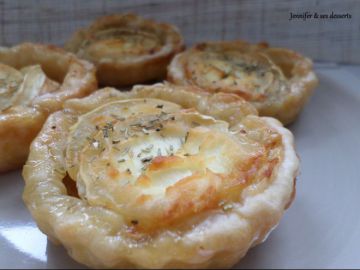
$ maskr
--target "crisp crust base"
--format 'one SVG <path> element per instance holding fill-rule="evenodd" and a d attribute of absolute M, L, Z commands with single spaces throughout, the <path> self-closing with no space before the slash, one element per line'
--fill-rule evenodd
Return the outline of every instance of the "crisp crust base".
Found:
<path fill-rule="evenodd" d="M 227 94 L 210 95 L 179 87 L 158 84 L 150 87 L 139 86 L 130 92 L 120 92 L 109 88 L 99 91 L 85 98 L 70 100 L 65 105 L 65 110 L 52 114 L 46 122 L 42 130 L 32 144 L 28 161 L 23 170 L 23 175 L 26 184 L 23 196 L 25 202 L 41 230 L 53 240 L 62 243 L 68 250 L 70 255 L 76 260 L 91 267 L 100 268 L 127 268 L 131 267 L 150 268 L 229 268 L 244 256 L 250 247 L 262 242 L 278 223 L 284 211 L 293 200 L 294 190 L 294 179 L 297 175 L 299 162 L 294 149 L 293 137 L 290 131 L 282 127 L 280 122 L 272 118 L 258 118 L 254 109 L 240 98 Z M 111 101 L 149 97 L 174 102 L 185 108 L 194 108 L 201 113 L 205 113 L 227 122 L 234 127 L 244 121 L 261 123 L 275 132 L 281 137 L 282 157 L 270 183 L 261 188 L 261 192 L 255 192 L 252 186 L 247 187 L 241 194 L 241 203 L 234 204 L 231 211 L 208 211 L 188 221 L 194 225 L 183 231 L 164 229 L 154 235 L 138 238 L 131 238 L 122 225 L 124 221 L 121 215 L 104 207 L 90 205 L 85 201 L 77 197 L 69 196 L 63 180 L 66 176 L 64 156 L 64 150 L 67 146 L 67 134 L 77 117 Z"/>
<path fill-rule="evenodd" d="M 10 48 L 0 48 L 0 63 L 19 69 L 26 66 L 40 64 L 47 76 L 61 84 L 58 89 L 49 93 L 42 93 L 33 99 L 29 105 L 12 107 L 0 113 L 0 151 L 2 154 L 0 158 L 0 172 L 4 172 L 10 170 L 18 168 L 25 163 L 29 150 L 29 146 L 31 142 L 40 130 L 44 122 L 49 114 L 62 108 L 64 101 L 70 98 L 82 97 L 94 91 L 97 87 L 97 83 L 95 75 L 95 68 L 91 63 L 81 60 L 57 47 L 30 43 L 26 43 Z"/>
<path fill-rule="evenodd" d="M 114 15 L 102 17 L 98 19 L 87 28 L 78 30 L 65 45 L 66 49 L 76 54 L 80 57 L 93 62 L 97 68 L 97 75 L 100 85 L 105 86 L 126 86 L 156 80 L 164 79 L 166 76 L 166 69 L 174 55 L 184 49 L 184 43 L 178 29 L 173 25 L 162 23 L 158 23 L 152 20 L 143 18 L 134 14 L 127 14 L 123 15 Z M 154 39 L 158 39 L 157 47 L 146 49 L 144 44 L 138 41 L 133 46 L 139 47 L 139 54 L 135 53 L 125 60 L 123 53 L 119 55 L 111 51 L 117 48 L 125 47 L 126 40 L 117 39 L 116 35 L 116 31 L 131 32 L 135 35 L 141 36 L 152 35 Z M 105 38 L 96 37 L 99 33 L 112 30 L 114 33 Z M 97 49 L 96 44 L 100 42 L 103 43 L 108 42 L 105 46 Z M 93 55 L 91 51 L 97 51 Z"/>
<path fill-rule="evenodd" d="M 275 117 L 285 125 L 294 121 L 317 85 L 318 80 L 312 68 L 312 61 L 291 50 L 279 48 L 272 48 L 264 43 L 253 45 L 243 41 L 226 41 L 222 42 L 210 42 L 198 44 L 182 53 L 178 54 L 172 61 L 168 68 L 167 80 L 172 83 L 179 85 L 195 85 L 209 92 L 230 92 L 241 96 L 252 103 L 258 110 L 260 115 Z M 193 72 L 188 71 L 188 66 L 190 62 L 199 51 L 201 52 L 209 46 L 209 51 L 215 50 L 219 53 L 233 52 L 235 51 L 244 55 L 250 59 L 259 57 L 265 59 L 268 64 L 281 72 L 283 77 L 281 80 L 285 82 L 284 89 L 280 95 L 276 96 L 277 87 L 270 85 L 261 98 L 257 98 L 255 93 L 251 93 L 251 90 L 243 91 L 243 86 L 225 85 L 218 84 L 216 89 L 211 88 L 197 84 L 198 78 L 193 78 Z M 251 63 L 248 67 L 252 68 Z M 214 83 L 218 83 L 215 79 Z"/>

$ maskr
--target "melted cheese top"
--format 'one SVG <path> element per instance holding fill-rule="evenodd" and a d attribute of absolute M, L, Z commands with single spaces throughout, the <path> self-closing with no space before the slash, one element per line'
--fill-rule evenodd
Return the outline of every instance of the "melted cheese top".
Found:
<path fill-rule="evenodd" d="M 246 100 L 254 102 L 263 102 L 269 99 L 275 99 L 280 95 L 287 91 L 286 79 L 280 68 L 274 64 L 270 58 L 260 51 L 244 51 L 232 46 L 228 48 L 219 44 L 201 44 L 189 50 L 187 54 L 183 54 L 184 75 L 190 84 L 196 85 L 211 92 L 228 92 L 236 94 L 245 98 Z"/>
<path fill-rule="evenodd" d="M 17 70 L 10 66 L 6 65 L 0 63 L 0 111 L 3 111 L 13 106 L 19 105 L 26 106 L 30 104 L 32 100 L 42 93 L 51 92 L 58 88 L 59 84 L 53 81 L 48 78 L 39 65 L 28 66 L 21 69 L 22 70 Z"/>
<path fill-rule="evenodd" d="M 274 171 L 281 158 L 281 136 L 258 120 L 248 120 L 231 131 L 227 122 L 203 115 L 192 109 L 183 109 L 179 105 L 162 100 L 146 98 L 144 99 L 133 99 L 110 102 L 79 117 L 77 123 L 70 129 L 66 152 L 66 165 L 69 176 L 77 182 L 79 196 L 91 205 L 105 207 L 121 213 L 127 223 L 141 230 L 148 230 L 171 225 L 195 214 L 212 209 L 231 209 L 231 202 L 241 200 L 241 190 L 250 185 L 263 181 L 270 181 Z"/>
<path fill-rule="evenodd" d="M 159 36 L 152 32 L 141 30 L 122 28 L 108 28 L 110 29 L 101 30 L 90 36 L 90 38 L 84 40 L 81 47 L 84 55 L 91 59 L 110 59 L 113 57 L 121 57 L 122 61 L 128 60 L 138 56 L 150 55 L 155 53 L 160 50 L 163 43 Z"/>
<path fill-rule="evenodd" d="M 124 63 L 133 62 L 140 62 L 144 60 L 155 58 L 164 54 L 173 53 L 182 47 L 182 39 L 176 28 L 170 25 L 149 20 L 133 14 L 126 14 L 122 15 L 106 16 L 97 20 L 88 28 L 80 31 L 73 42 L 68 44 L 69 48 L 81 57 L 96 62 L 101 62 L 105 63 L 112 62 Z"/>

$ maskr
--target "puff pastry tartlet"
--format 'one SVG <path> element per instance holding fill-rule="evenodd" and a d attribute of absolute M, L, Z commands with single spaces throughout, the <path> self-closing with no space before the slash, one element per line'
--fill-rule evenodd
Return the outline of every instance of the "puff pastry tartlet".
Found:
<path fill-rule="evenodd" d="M 251 105 L 235 95 L 220 93 L 213 95 L 197 93 L 186 87 L 157 84 L 152 86 L 136 86 L 131 92 L 120 92 L 111 88 L 106 88 L 82 99 L 74 99 L 66 102 L 65 109 L 51 115 L 32 145 L 28 161 L 23 170 L 23 175 L 26 183 L 23 198 L 41 230 L 53 240 L 62 243 L 74 259 L 89 266 L 99 268 L 189 268 L 230 267 L 246 254 L 249 248 L 265 240 L 270 231 L 277 225 L 284 211 L 290 204 L 294 196 L 298 162 L 294 147 L 292 134 L 275 119 L 257 116 L 256 111 Z"/>
<path fill-rule="evenodd" d="M 97 84 L 94 66 L 90 63 L 77 59 L 74 55 L 53 46 L 26 43 L 10 48 L 0 47 L 0 165 L 0 172 L 6 171 L 17 168 L 25 163 L 31 142 L 40 130 L 48 115 L 52 112 L 62 108 L 63 102 L 69 98 L 82 97 L 96 89 Z"/>
<path fill-rule="evenodd" d="M 77 54 L 81 58 L 91 61 L 96 65 L 99 83 L 104 86 L 126 86 L 155 80 L 164 79 L 166 76 L 166 69 L 173 56 L 184 48 L 183 40 L 178 29 L 173 25 L 162 23 L 158 23 L 152 20 L 143 18 L 134 14 L 125 14 L 123 15 L 112 15 L 99 18 L 87 28 L 75 32 L 71 39 L 65 45 L 66 49 Z"/>
<path fill-rule="evenodd" d="M 173 83 L 181 85 L 195 85 L 210 93 L 225 92 L 237 94 L 252 103 L 258 110 L 260 115 L 278 118 L 284 124 L 289 124 L 294 120 L 317 85 L 317 78 L 312 68 L 312 61 L 291 50 L 280 48 L 271 48 L 265 43 L 253 45 L 243 41 L 223 41 L 221 42 L 209 42 L 198 44 L 182 53 L 178 54 L 172 61 L 168 69 L 168 80 Z"/>

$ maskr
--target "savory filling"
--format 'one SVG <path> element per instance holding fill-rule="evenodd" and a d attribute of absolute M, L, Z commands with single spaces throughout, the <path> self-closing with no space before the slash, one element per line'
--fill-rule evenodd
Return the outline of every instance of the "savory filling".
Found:
<path fill-rule="evenodd" d="M 25 106 L 29 105 L 33 99 L 40 95 L 44 93 L 51 92 L 56 90 L 60 87 L 58 83 L 49 79 L 43 71 L 39 65 L 28 66 L 21 69 L 17 70 L 9 66 L 0 63 L 0 111 L 4 111 L 12 106 L 20 105 Z"/>
<path fill-rule="evenodd" d="M 111 29 L 102 30 L 97 32 L 83 42 L 81 47 L 83 53 L 87 54 L 88 57 L 95 59 L 110 59 L 114 57 L 121 57 L 122 61 L 128 60 L 138 56 L 151 55 L 157 52 L 161 49 L 163 42 L 156 33 L 139 29 L 135 29 L 133 30 L 125 28 L 109 28 Z"/>
<path fill-rule="evenodd" d="M 204 48 L 200 46 L 193 50 L 185 65 L 187 79 L 193 84 L 197 85 L 212 92 L 230 92 L 239 95 L 252 102 L 260 102 L 265 101 L 270 98 L 277 98 L 286 91 L 286 79 L 283 73 L 266 55 L 259 52 L 243 52 L 233 49 L 224 49 L 209 47 Z"/>
<path fill-rule="evenodd" d="M 228 123 L 200 114 L 194 110 L 184 109 L 173 103 L 155 99 L 132 99 L 108 103 L 80 117 L 77 122 L 70 130 L 66 152 L 66 165 L 69 176 L 76 181 L 79 196 L 93 206 L 101 206 L 120 213 L 128 224 L 140 231 L 147 231 L 181 222 L 185 218 L 209 210 L 230 211 L 233 203 L 241 202 L 241 191 L 250 185 L 254 186 L 253 192 L 261 192 L 256 188 L 264 188 L 260 183 L 268 185 L 273 176 L 282 156 L 281 137 L 278 133 L 265 126 L 261 120 L 249 120 L 235 128 L 229 129 Z"/>

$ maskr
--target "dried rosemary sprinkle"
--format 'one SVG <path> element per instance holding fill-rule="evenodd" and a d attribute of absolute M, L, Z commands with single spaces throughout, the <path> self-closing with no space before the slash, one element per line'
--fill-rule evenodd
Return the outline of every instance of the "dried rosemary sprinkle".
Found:
<path fill-rule="evenodd" d="M 131 224 L 135 226 L 138 225 L 139 222 L 136 220 L 131 220 Z"/>
<path fill-rule="evenodd" d="M 146 157 L 142 159 L 141 160 L 142 163 L 146 163 L 151 162 L 151 161 L 153 158 L 153 156 L 150 156 Z"/>
<path fill-rule="evenodd" d="M 114 131 L 114 128 L 112 123 L 111 122 L 107 122 L 105 126 L 106 128 L 112 130 L 110 131 Z"/>
<path fill-rule="evenodd" d="M 258 68 L 258 66 L 256 65 L 249 65 L 244 67 L 244 71 L 249 73 L 252 72 L 256 71 Z"/>
<path fill-rule="evenodd" d="M 100 144 L 99 141 L 96 140 L 96 139 L 89 137 L 85 138 L 89 141 L 90 145 L 92 145 L 95 149 L 99 148 Z"/>
<path fill-rule="evenodd" d="M 148 153 L 153 149 L 154 145 L 152 144 L 149 145 L 149 146 L 141 150 L 141 152 Z"/>
<path fill-rule="evenodd" d="M 185 144 L 187 140 L 189 135 L 189 132 L 187 132 L 185 136 L 185 140 L 184 142 Z"/>
<path fill-rule="evenodd" d="M 146 135 L 150 134 L 149 133 L 149 132 L 146 128 L 142 128 L 142 132 Z"/>
<path fill-rule="evenodd" d="M 109 136 L 109 130 L 106 128 L 104 128 L 102 129 L 103 135 L 104 138 L 108 138 Z"/>
<path fill-rule="evenodd" d="M 233 206 L 230 204 L 226 204 L 228 205 L 224 205 L 223 208 L 224 211 L 229 211 L 233 209 Z"/>
<path fill-rule="evenodd" d="M 161 109 L 162 109 L 164 105 L 163 104 L 159 104 L 155 107 Z"/>

